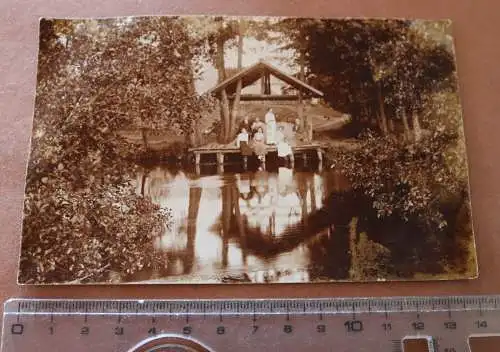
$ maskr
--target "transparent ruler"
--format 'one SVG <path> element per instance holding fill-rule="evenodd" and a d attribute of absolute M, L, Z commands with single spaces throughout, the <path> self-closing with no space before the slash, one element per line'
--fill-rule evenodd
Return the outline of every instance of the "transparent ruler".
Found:
<path fill-rule="evenodd" d="M 16 299 L 5 302 L 2 335 L 2 352 L 51 351 L 71 352 L 90 351 L 156 352 L 209 351 L 295 351 L 446 352 L 471 352 L 500 351 L 500 296 L 463 296 L 459 297 L 414 297 L 322 299 L 234 300 L 60 300 Z"/>

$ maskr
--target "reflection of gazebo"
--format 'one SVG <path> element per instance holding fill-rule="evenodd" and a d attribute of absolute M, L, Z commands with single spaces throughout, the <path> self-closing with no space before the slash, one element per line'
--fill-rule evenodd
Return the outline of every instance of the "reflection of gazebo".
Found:
<path fill-rule="evenodd" d="M 238 83 L 241 82 L 240 103 L 238 107 L 239 116 L 246 116 L 251 119 L 258 117 L 263 118 L 266 110 L 271 107 L 277 112 L 277 118 L 279 122 L 281 117 L 286 115 L 287 122 L 294 122 L 296 116 L 304 122 L 305 107 L 316 103 L 319 98 L 323 97 L 323 93 L 305 82 L 292 75 L 288 74 L 264 61 L 259 62 L 236 73 L 218 84 L 206 93 L 222 100 L 224 92 L 230 102 L 235 99 Z M 216 144 L 189 149 L 194 153 L 197 165 L 201 164 L 201 154 L 217 154 L 217 164 L 221 167 L 224 163 L 224 154 L 239 153 L 239 149 L 232 145 Z M 311 151 L 316 152 L 319 159 L 322 160 L 322 149 L 320 145 L 312 142 L 312 123 L 308 122 L 305 127 L 306 137 L 307 142 L 293 146 L 294 153 L 299 153 L 304 156 Z M 268 152 L 275 152 L 277 147 L 269 145 Z M 292 109 L 296 113 L 290 114 Z M 286 113 L 281 114 L 280 109 Z"/>

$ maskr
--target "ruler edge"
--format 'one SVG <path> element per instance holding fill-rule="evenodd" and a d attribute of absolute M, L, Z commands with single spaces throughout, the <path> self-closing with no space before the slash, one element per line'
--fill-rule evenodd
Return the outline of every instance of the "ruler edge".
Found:
<path fill-rule="evenodd" d="M 351 297 L 329 297 L 307 298 L 218 298 L 212 299 L 208 298 L 186 299 L 143 299 L 121 298 L 116 299 L 112 298 L 91 298 L 87 299 L 73 298 L 38 298 L 16 297 L 10 298 L 5 301 L 3 306 L 2 333 L 2 337 L 0 345 L 0 351 L 4 350 L 4 339 L 6 319 L 8 315 L 22 315 L 26 313 L 15 310 L 8 310 L 12 306 L 17 307 L 23 302 L 30 302 L 63 303 L 67 302 L 80 303 L 95 302 L 120 304 L 118 303 L 140 304 L 157 302 L 168 303 L 182 303 L 209 302 L 216 303 L 239 302 L 344 302 L 353 303 L 377 301 L 380 302 L 396 302 L 405 304 L 406 309 L 402 310 L 396 311 L 402 313 L 418 312 L 418 308 L 414 303 L 425 301 L 429 304 L 438 303 L 442 307 L 444 303 L 455 300 L 458 303 L 462 303 L 475 304 L 472 308 L 457 309 L 454 311 L 472 311 L 481 309 L 481 303 L 495 304 L 494 310 L 500 310 L 497 305 L 500 301 L 500 295 L 483 294 L 485 295 L 471 295 L 411 296 Z M 103 314 L 126 314 L 130 312 L 103 312 Z M 341 314 L 353 313 L 355 311 L 338 311 L 339 316 Z M 368 309 L 356 313 L 369 313 Z M 68 311 L 63 313 L 77 313 L 79 311 Z M 50 313 L 47 311 L 39 311 L 40 314 Z M 430 312 L 439 312 L 447 310 L 433 310 Z M 402 343 L 403 339 L 392 342 Z M 483 334 L 474 334 L 469 336 L 479 336 Z M 469 338 L 465 341 L 469 347 Z M 487 310 L 492 310 L 487 307 L 483 307 Z M 277 314 L 285 314 L 285 312 L 280 312 Z M 145 312 L 145 314 L 151 313 L 155 312 Z M 412 307 L 417 309 L 407 309 Z M 492 334 L 485 334 L 489 336 Z M 311 314 L 315 313 L 310 311 Z"/>
<path fill-rule="evenodd" d="M 185 299 L 180 298 L 172 299 L 163 299 L 103 298 L 37 298 L 15 297 L 7 299 L 3 306 L 3 316 L 10 315 L 22 315 L 30 312 L 23 312 L 20 308 L 23 303 L 39 302 L 49 304 L 61 304 L 68 303 L 83 304 L 87 303 L 116 304 L 147 304 L 155 303 L 188 305 L 208 303 L 217 304 L 222 308 L 224 304 L 239 303 L 263 303 L 272 306 L 273 303 L 283 303 L 285 308 L 289 308 L 288 303 L 311 303 L 336 303 L 344 308 L 349 305 L 349 309 L 336 310 L 338 314 L 371 312 L 369 308 L 371 303 L 388 303 L 383 311 L 391 312 L 448 311 L 493 310 L 500 309 L 500 295 L 485 295 L 466 295 L 416 296 L 346 297 L 291 298 L 217 298 L 213 299 L 207 298 Z M 461 308 L 451 307 L 452 304 L 467 303 L 467 307 Z M 419 310 L 425 308 L 429 305 L 438 306 L 432 309 Z M 118 314 L 110 310 L 102 314 Z M 68 310 L 67 313 L 78 312 L 78 310 Z M 400 308 L 395 310 L 395 302 Z M 423 307 L 419 307 L 419 303 L 424 303 Z M 355 309 L 366 306 L 366 309 Z M 295 313 L 294 309 L 288 313 Z M 372 312 L 379 312 L 382 310 L 375 310 Z M 283 311 L 278 313 L 287 313 Z"/>

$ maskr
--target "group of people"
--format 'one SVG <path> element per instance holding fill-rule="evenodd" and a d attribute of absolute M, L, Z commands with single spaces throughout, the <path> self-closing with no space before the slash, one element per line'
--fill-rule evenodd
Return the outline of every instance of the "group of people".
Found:
<path fill-rule="evenodd" d="M 278 157 L 282 158 L 286 158 L 293 153 L 290 145 L 287 141 L 284 134 L 284 130 L 282 126 L 277 130 L 276 117 L 272 109 L 268 109 L 263 123 L 258 117 L 250 124 L 248 117 L 244 118 L 240 125 L 240 131 L 236 138 L 236 145 L 240 150 L 242 155 L 245 159 L 255 153 L 255 154 L 260 161 L 264 163 L 268 145 L 276 145 L 278 150 Z"/>

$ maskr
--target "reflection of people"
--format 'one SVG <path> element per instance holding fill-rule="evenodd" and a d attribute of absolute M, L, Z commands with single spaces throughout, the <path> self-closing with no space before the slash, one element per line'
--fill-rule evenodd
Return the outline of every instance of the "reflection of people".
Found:
<path fill-rule="evenodd" d="M 283 132 L 284 129 L 283 126 L 280 126 L 279 131 L 276 132 L 276 138 L 278 157 L 281 158 L 285 158 L 285 159 L 292 155 L 293 153 L 292 149 L 290 145 L 286 140 L 285 136 Z"/>
<path fill-rule="evenodd" d="M 265 115 L 266 133 L 266 143 L 269 144 L 276 144 L 276 120 L 275 115 L 272 110 L 270 107 Z"/>
<path fill-rule="evenodd" d="M 267 151 L 265 142 L 265 138 L 262 127 L 261 129 L 260 127 L 255 134 L 253 140 L 253 147 L 254 151 L 258 158 L 261 162 L 264 161 Z"/>
<path fill-rule="evenodd" d="M 265 171 L 260 170 L 260 171 L 255 172 L 253 179 L 251 181 L 251 186 L 258 197 L 259 203 L 261 202 L 263 197 L 268 193 L 269 189 L 269 173 Z"/>
<path fill-rule="evenodd" d="M 291 191 L 294 191 L 294 185 L 295 187 L 293 176 L 293 170 L 289 168 L 285 167 L 279 167 L 278 172 L 278 190 L 280 194 L 281 195 L 285 195 Z"/>
<path fill-rule="evenodd" d="M 252 155 L 252 150 L 249 145 L 249 136 L 247 130 L 244 128 L 242 128 L 236 139 L 236 146 L 241 149 L 240 150 L 241 153 L 243 157 L 247 157 Z"/>
<path fill-rule="evenodd" d="M 242 179 L 240 174 L 236 174 L 236 180 L 237 184 L 236 184 L 240 198 L 244 200 L 252 199 L 253 195 L 253 191 L 250 184 L 250 180 L 247 176 Z"/>

